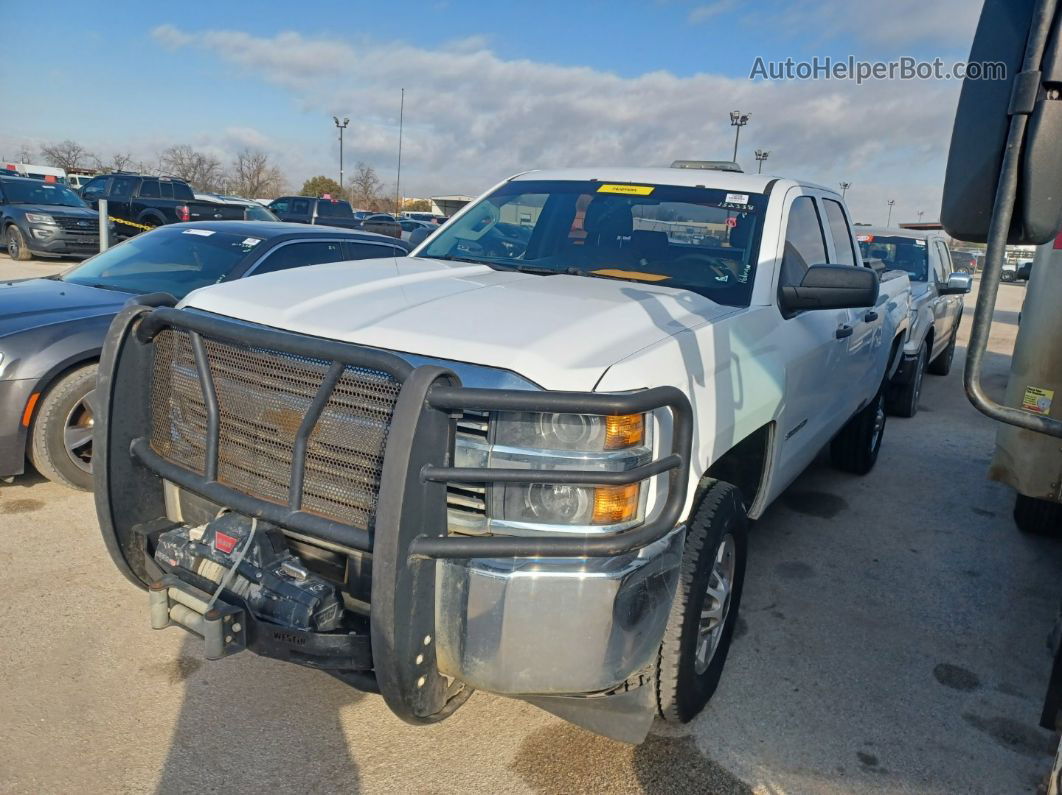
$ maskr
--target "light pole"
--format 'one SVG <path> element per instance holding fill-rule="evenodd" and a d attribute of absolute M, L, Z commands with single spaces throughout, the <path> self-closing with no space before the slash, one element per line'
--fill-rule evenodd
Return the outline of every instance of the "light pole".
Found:
<path fill-rule="evenodd" d="M 895 200 L 889 199 L 887 202 L 889 210 L 888 211 L 888 216 L 886 226 L 887 229 L 891 223 L 891 215 Z"/>
<path fill-rule="evenodd" d="M 334 122 L 339 131 L 339 170 L 340 178 L 339 182 L 341 190 L 341 198 L 345 189 L 344 182 L 343 157 L 343 134 L 349 123 L 349 118 L 345 117 L 341 123 L 338 117 L 334 116 Z"/>
<path fill-rule="evenodd" d="M 400 216 L 402 203 L 400 186 L 401 172 L 402 141 L 404 114 L 404 88 L 401 89 L 400 110 L 400 123 L 399 128 L 398 151 L 396 186 L 396 216 Z"/>
<path fill-rule="evenodd" d="M 730 117 L 731 125 L 735 127 L 735 141 L 734 145 L 733 162 L 737 161 L 738 148 L 740 132 L 740 129 L 747 124 L 751 114 L 743 113 L 738 110 L 730 111 Z"/>
<path fill-rule="evenodd" d="M 769 150 L 764 150 L 756 149 L 755 152 L 755 157 L 758 162 L 758 169 L 757 173 L 762 173 L 763 164 L 769 156 L 770 153 Z"/>
<path fill-rule="evenodd" d="M 851 186 L 851 182 L 843 181 L 838 184 L 842 189 L 842 199 L 845 199 L 846 192 Z"/>
<path fill-rule="evenodd" d="M 918 212 L 917 210 L 918 220 L 919 224 L 921 224 L 924 213 L 924 211 L 919 210 Z"/>

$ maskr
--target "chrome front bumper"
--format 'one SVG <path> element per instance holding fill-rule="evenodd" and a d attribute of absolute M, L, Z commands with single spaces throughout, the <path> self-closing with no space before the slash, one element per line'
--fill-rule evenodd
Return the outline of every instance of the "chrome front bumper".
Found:
<path fill-rule="evenodd" d="M 663 538 L 634 553 L 608 558 L 553 559 L 437 560 L 436 617 L 438 666 L 441 672 L 483 690 L 506 695 L 590 694 L 611 690 L 652 664 L 661 641 L 677 586 L 686 528 L 679 527 Z"/>

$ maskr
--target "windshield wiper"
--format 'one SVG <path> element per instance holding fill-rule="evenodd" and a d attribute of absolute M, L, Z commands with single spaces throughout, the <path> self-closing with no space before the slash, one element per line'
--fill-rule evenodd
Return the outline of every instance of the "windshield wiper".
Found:
<path fill-rule="evenodd" d="M 495 270 L 511 270 L 526 273 L 540 275 L 555 275 L 562 272 L 552 268 L 520 264 L 507 261 L 490 261 L 465 257 L 447 255 L 445 256 L 437 256 L 431 258 L 441 260 L 462 262 L 483 265 Z"/>

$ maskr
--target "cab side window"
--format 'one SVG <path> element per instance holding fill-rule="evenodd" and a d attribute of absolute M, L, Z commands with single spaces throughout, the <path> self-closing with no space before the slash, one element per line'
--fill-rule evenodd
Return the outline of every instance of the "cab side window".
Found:
<path fill-rule="evenodd" d="M 98 198 L 104 196 L 106 192 L 107 183 L 110 177 L 96 177 L 89 181 L 82 190 L 82 197 L 88 199 Z"/>
<path fill-rule="evenodd" d="M 269 254 L 249 275 L 257 275 L 309 265 L 341 261 L 346 259 L 342 243 L 338 241 L 308 241 L 282 245 Z"/>
<path fill-rule="evenodd" d="M 128 199 L 132 195 L 136 181 L 136 177 L 115 177 L 112 182 L 109 198 L 116 199 Z"/>
<path fill-rule="evenodd" d="M 950 257 L 950 253 L 947 248 L 946 244 L 942 241 L 937 241 L 936 244 L 939 257 L 941 270 L 938 279 L 942 283 L 946 282 L 949 274 L 954 271 L 954 267 Z"/>
<path fill-rule="evenodd" d="M 827 263 L 826 248 L 822 225 L 813 199 L 809 196 L 799 196 L 793 202 L 789 212 L 779 282 L 780 286 L 796 286 L 800 284 L 807 270 L 812 265 Z"/>
<path fill-rule="evenodd" d="M 139 197 L 146 198 L 159 198 L 160 196 L 159 184 L 158 180 L 152 179 L 144 179 L 141 185 L 139 193 Z"/>
<path fill-rule="evenodd" d="M 827 199 L 822 202 L 834 245 L 835 254 L 834 263 L 855 266 L 857 262 L 854 246 L 848 222 L 842 205 L 838 202 Z"/>
<path fill-rule="evenodd" d="M 310 203 L 309 199 L 295 199 L 292 203 L 291 213 L 297 215 L 310 215 Z"/>

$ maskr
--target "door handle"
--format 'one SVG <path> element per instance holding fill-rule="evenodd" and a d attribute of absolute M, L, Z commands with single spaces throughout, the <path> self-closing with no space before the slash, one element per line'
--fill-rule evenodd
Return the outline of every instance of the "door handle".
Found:
<path fill-rule="evenodd" d="M 852 326 L 848 325 L 841 325 L 836 329 L 835 333 L 836 339 L 843 339 L 849 337 L 853 334 L 853 330 Z"/>
<path fill-rule="evenodd" d="M 872 310 L 868 310 L 864 316 L 864 322 L 873 322 L 877 320 L 879 316 L 877 312 Z"/>

